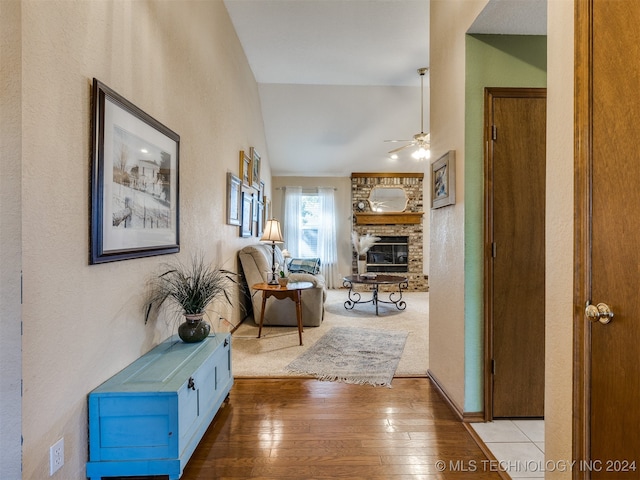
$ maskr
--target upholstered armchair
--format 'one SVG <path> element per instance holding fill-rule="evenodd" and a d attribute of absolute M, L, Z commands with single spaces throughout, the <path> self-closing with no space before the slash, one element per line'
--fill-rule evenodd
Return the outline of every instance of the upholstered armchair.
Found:
<path fill-rule="evenodd" d="M 262 306 L 262 292 L 251 289 L 252 285 L 263 282 L 269 282 L 272 270 L 272 245 L 260 243 L 244 247 L 239 253 L 239 258 L 245 280 L 247 284 L 247 291 L 250 292 L 255 321 L 258 322 Z M 307 281 L 313 283 L 314 288 L 302 290 L 302 316 L 303 326 L 310 327 L 321 325 L 324 314 L 324 305 L 327 295 L 324 277 L 320 274 L 292 272 L 289 276 L 289 281 Z M 264 325 L 297 326 L 295 303 L 287 300 L 279 300 L 269 297 L 265 306 Z M 276 244 L 275 249 L 275 262 L 281 266 L 284 265 L 285 259 L 280 249 Z"/>

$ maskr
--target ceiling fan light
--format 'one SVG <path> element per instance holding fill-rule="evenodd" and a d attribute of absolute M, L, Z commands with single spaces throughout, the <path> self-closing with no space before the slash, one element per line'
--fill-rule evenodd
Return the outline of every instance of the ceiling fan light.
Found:
<path fill-rule="evenodd" d="M 390 155 L 390 159 L 395 160 L 399 159 L 398 158 L 398 155 L 395 153 L 394 153 Z"/>
<path fill-rule="evenodd" d="M 422 160 L 429 159 L 430 157 L 430 150 L 425 149 L 424 147 L 420 147 L 418 150 L 414 151 L 411 155 L 414 159 L 418 160 Z"/>

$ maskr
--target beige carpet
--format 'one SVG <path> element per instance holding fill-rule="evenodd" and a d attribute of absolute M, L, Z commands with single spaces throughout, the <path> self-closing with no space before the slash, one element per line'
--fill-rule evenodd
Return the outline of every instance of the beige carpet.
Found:
<path fill-rule="evenodd" d="M 296 375 L 286 371 L 285 367 L 312 345 L 334 326 L 348 326 L 408 332 L 408 336 L 403 353 L 397 368 L 395 377 L 410 376 L 425 376 L 428 368 L 428 310 L 429 294 L 424 292 L 404 292 L 403 298 L 408 306 L 401 312 L 392 305 L 379 304 L 379 316 L 375 316 L 375 307 L 371 304 L 356 305 L 352 310 L 345 309 L 344 302 L 347 298 L 347 289 L 329 290 L 325 310 L 325 317 L 320 327 L 305 327 L 303 335 L 303 346 L 299 345 L 297 327 L 263 326 L 262 338 L 257 339 L 258 328 L 252 318 L 246 319 L 232 335 L 232 369 L 235 377 L 279 377 Z M 380 292 L 380 299 L 388 299 L 387 294 Z M 363 299 L 369 299 L 371 294 L 363 293 Z"/>

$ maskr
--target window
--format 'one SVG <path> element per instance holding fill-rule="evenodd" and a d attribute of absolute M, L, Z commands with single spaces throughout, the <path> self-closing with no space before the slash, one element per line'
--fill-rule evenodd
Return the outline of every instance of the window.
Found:
<path fill-rule="evenodd" d="M 318 194 L 302 194 L 301 199 L 301 230 L 300 255 L 303 257 L 319 257 L 318 239 L 320 224 L 320 200 Z"/>
<path fill-rule="evenodd" d="M 329 187 L 320 187 L 316 190 L 302 192 L 302 187 L 285 187 L 284 211 L 284 233 L 285 245 L 293 257 L 312 258 L 321 258 L 320 272 L 324 275 L 327 288 L 335 288 L 336 282 L 339 276 L 337 272 L 337 257 L 334 197 L 334 189 Z"/>

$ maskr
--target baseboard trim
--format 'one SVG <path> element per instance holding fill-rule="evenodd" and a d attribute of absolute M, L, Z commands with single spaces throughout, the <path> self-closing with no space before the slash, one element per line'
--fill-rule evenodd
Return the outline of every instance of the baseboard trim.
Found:
<path fill-rule="evenodd" d="M 466 423 L 481 423 L 485 422 L 484 416 L 484 412 L 464 412 L 463 415 L 463 421 Z"/>
<path fill-rule="evenodd" d="M 446 390 L 439 381 L 432 371 L 429 369 L 427 372 L 429 378 L 430 378 L 436 389 L 445 402 L 456 416 L 458 420 L 462 422 L 464 418 L 463 411 L 451 398 Z"/>
<path fill-rule="evenodd" d="M 440 395 L 452 411 L 461 422 L 465 423 L 484 422 L 484 412 L 465 412 L 450 396 L 447 391 L 431 370 L 429 368 L 427 374 Z"/>

